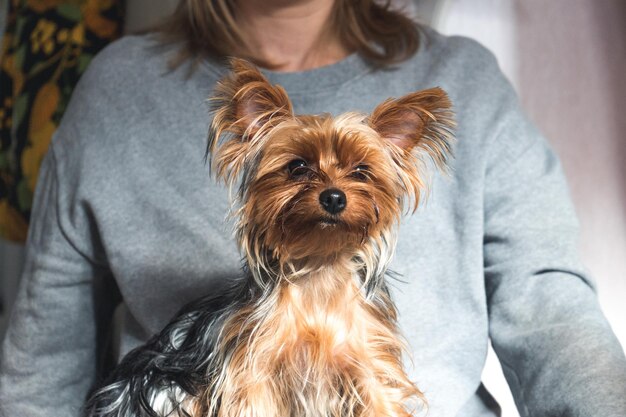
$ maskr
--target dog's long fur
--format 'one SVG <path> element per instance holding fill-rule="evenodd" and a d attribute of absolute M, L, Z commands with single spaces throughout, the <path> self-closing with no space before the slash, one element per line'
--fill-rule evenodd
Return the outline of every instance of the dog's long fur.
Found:
<path fill-rule="evenodd" d="M 405 346 L 396 324 L 397 312 L 388 292 L 385 275 L 394 250 L 396 228 L 407 201 L 415 208 L 425 187 L 425 157 L 444 169 L 450 152 L 454 122 L 446 94 L 437 88 L 385 101 L 369 116 L 349 112 L 336 118 L 327 115 L 295 116 L 285 90 L 269 83 L 257 69 L 244 61 L 232 60 L 232 73 L 218 85 L 213 101 L 215 110 L 207 152 L 217 176 L 230 185 L 240 184 L 233 203 L 237 237 L 247 264 L 244 273 L 224 295 L 205 297 L 185 307 L 169 325 L 145 345 L 128 354 L 102 389 L 98 390 L 87 405 L 87 415 L 94 417 L 166 416 L 229 417 L 407 417 L 425 402 L 422 394 L 402 369 L 402 357 Z M 341 190 L 346 208 L 338 213 L 323 208 L 319 194 L 328 189 Z"/>

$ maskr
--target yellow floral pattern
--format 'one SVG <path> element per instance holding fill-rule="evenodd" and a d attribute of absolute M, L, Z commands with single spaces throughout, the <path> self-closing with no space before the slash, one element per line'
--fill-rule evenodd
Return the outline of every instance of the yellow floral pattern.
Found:
<path fill-rule="evenodd" d="M 0 63 L 0 237 L 22 243 L 26 238 L 32 201 L 40 165 L 67 104 L 74 86 L 94 55 L 109 42 L 120 36 L 123 14 L 123 0 L 10 0 L 6 31 L 2 40 L 2 55 Z"/>
<path fill-rule="evenodd" d="M 37 25 L 32 33 L 30 37 L 31 47 L 33 54 L 43 51 L 46 55 L 50 55 L 54 48 L 55 44 L 53 37 L 56 29 L 56 23 L 43 19 L 38 21 Z"/>

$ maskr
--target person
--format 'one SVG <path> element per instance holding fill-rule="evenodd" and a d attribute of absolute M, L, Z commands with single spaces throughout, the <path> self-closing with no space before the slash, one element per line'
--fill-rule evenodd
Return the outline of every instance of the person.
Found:
<path fill-rule="evenodd" d="M 489 339 L 498 355 L 522 416 L 626 416 L 626 358 L 598 305 L 593 283 L 580 263 L 575 248 L 577 225 L 559 162 L 545 140 L 525 118 L 509 83 L 504 79 L 493 56 L 477 43 L 463 38 L 442 36 L 370 0 L 253 0 L 230 2 L 223 0 L 182 0 L 171 20 L 155 35 L 129 36 L 108 47 L 94 61 L 77 88 L 42 167 L 29 235 L 27 259 L 21 289 L 4 343 L 0 379 L 0 416 L 77 416 L 98 375 L 99 331 L 110 308 L 100 291 L 115 282 L 124 301 L 120 346 L 121 356 L 159 330 L 182 305 L 206 293 L 219 294 L 228 280 L 240 273 L 238 251 L 224 217 L 228 210 L 227 191 L 213 181 L 203 160 L 209 119 L 206 102 L 216 82 L 227 73 L 222 56 L 239 55 L 262 66 L 269 80 L 285 87 L 297 113 L 370 111 L 382 100 L 437 85 L 447 91 L 454 105 L 459 128 L 451 176 L 433 175 L 428 198 L 415 215 L 402 220 L 393 268 L 403 278 L 392 283 L 392 295 L 398 307 L 400 325 L 414 356 L 408 372 L 426 396 L 431 417 L 471 417 L 499 415 L 498 407 L 480 381 Z"/>

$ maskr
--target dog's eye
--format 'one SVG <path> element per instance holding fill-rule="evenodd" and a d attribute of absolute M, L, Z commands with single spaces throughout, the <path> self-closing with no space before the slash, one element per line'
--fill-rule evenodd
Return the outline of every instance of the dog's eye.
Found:
<path fill-rule="evenodd" d="M 287 167 L 288 173 L 289 171 L 290 176 L 295 177 L 306 175 L 308 171 L 308 165 L 306 161 L 302 159 L 295 159 L 290 162 Z"/>
<path fill-rule="evenodd" d="M 364 164 L 359 164 L 351 174 L 351 176 L 357 179 L 364 181 L 368 179 L 369 178 L 368 173 L 369 175 L 369 168 L 368 166 Z"/>

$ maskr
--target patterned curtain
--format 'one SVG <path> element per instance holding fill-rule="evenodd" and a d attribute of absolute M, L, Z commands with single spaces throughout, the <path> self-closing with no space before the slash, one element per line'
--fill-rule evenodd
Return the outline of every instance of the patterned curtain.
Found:
<path fill-rule="evenodd" d="M 40 164 L 48 148 L 51 138 L 59 123 L 75 85 L 94 55 L 108 43 L 120 35 L 123 24 L 124 0 L 10 0 L 6 31 L 2 40 L 2 52 L 0 74 L 0 237 L 17 242 L 25 242 L 32 201 Z"/>

